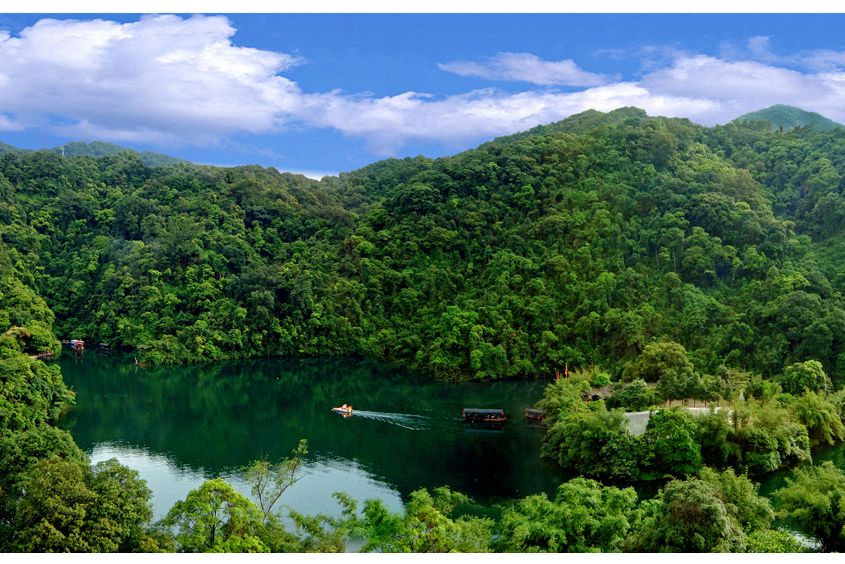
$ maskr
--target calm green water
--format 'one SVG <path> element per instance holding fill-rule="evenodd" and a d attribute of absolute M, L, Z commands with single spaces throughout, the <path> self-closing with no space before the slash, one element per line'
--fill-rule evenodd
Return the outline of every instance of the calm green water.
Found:
<path fill-rule="evenodd" d="M 551 494 L 566 477 L 552 464 L 538 457 L 543 430 L 524 423 L 521 411 L 541 397 L 545 382 L 528 381 L 446 384 L 352 360 L 261 360 L 166 368 L 137 368 L 126 355 L 104 356 L 89 351 L 81 361 L 67 354 L 60 361 L 65 381 L 77 391 L 77 405 L 61 423 L 95 462 L 113 457 L 139 472 L 152 489 L 155 514 L 160 517 L 177 501 L 210 477 L 224 477 L 245 494 L 250 493 L 241 478 L 241 468 L 264 455 L 275 461 L 287 455 L 302 437 L 308 439 L 310 450 L 303 478 L 282 499 L 290 507 L 307 514 L 339 512 L 331 493 L 343 490 L 359 500 L 378 497 L 396 512 L 414 489 L 447 485 L 486 505 L 543 491 Z M 458 418 L 462 407 L 501 407 L 512 417 L 499 432 L 466 426 Z M 813 453 L 815 461 L 830 460 L 845 470 L 845 443 Z M 764 496 L 783 486 L 790 470 L 758 478 Z M 346 402 L 356 407 L 356 414 L 345 419 L 331 412 L 330 407 Z M 639 484 L 640 497 L 654 496 L 659 484 Z"/>
<path fill-rule="evenodd" d="M 831 461 L 836 467 L 845 471 L 845 442 L 841 442 L 835 446 L 822 448 L 813 451 L 812 456 L 814 464 L 820 464 L 825 461 Z M 786 478 L 792 476 L 792 469 L 788 469 L 772 473 L 757 479 L 760 483 L 760 494 L 770 497 L 772 492 L 786 485 Z"/>
<path fill-rule="evenodd" d="M 262 360 L 224 363 L 220 365 L 138 369 L 126 355 L 106 356 L 88 352 L 81 361 L 65 355 L 60 361 L 65 381 L 77 391 L 77 405 L 61 423 L 95 462 L 112 457 L 139 471 L 152 490 L 156 516 L 163 516 L 172 505 L 208 478 L 222 476 L 248 494 L 240 476 L 241 468 L 263 455 L 275 461 L 287 455 L 302 437 L 309 440 L 309 453 L 304 477 L 283 498 L 286 505 L 305 513 L 339 513 L 331 493 L 344 490 L 358 499 L 380 498 L 396 512 L 414 489 L 447 485 L 485 505 L 542 491 L 553 492 L 562 477 L 552 464 L 538 458 L 543 430 L 524 423 L 521 411 L 541 397 L 545 382 L 532 381 L 450 384 L 437 382 L 351 360 Z M 503 407 L 511 418 L 500 431 L 482 430 L 463 424 L 458 418 L 462 407 Z M 357 414 L 345 419 L 329 410 L 345 402 L 354 406 Z"/>

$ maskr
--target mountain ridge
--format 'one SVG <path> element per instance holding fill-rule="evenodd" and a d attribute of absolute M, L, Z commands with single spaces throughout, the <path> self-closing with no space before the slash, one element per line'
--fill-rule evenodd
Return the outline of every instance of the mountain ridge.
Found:
<path fill-rule="evenodd" d="M 845 127 L 838 123 L 818 113 L 787 105 L 779 104 L 745 114 L 736 118 L 733 122 L 767 122 L 775 129 L 781 129 L 787 131 L 804 126 L 812 131 L 822 132 Z"/>
<path fill-rule="evenodd" d="M 670 120 L 685 124 L 694 124 L 689 119 L 680 117 L 650 116 L 645 110 L 632 106 L 625 106 L 606 112 L 590 109 L 574 114 L 555 122 L 538 125 L 527 130 L 494 138 L 466 151 L 479 149 L 490 143 L 503 144 L 517 142 L 526 138 L 551 134 L 582 134 L 599 128 L 616 126 L 626 122 L 638 122 L 645 119 Z M 817 132 L 831 131 L 845 126 L 820 114 L 789 105 L 778 104 L 742 115 L 727 123 L 735 125 L 749 125 L 766 122 L 773 130 L 789 131 L 801 127 Z M 136 153 L 145 165 L 155 167 L 189 163 L 198 164 L 178 157 L 151 151 L 142 151 L 103 141 L 70 141 L 62 145 L 50 148 L 39 149 L 70 157 L 89 157 L 98 158 L 125 152 Z M 0 141 L 0 154 L 34 152 L 35 150 L 20 148 Z M 370 163 L 342 174 L 368 169 L 382 162 L 411 159 L 416 157 L 407 157 L 403 159 L 387 159 Z M 451 158 L 465 152 L 461 151 L 455 155 L 444 156 L 440 158 Z"/>
<path fill-rule="evenodd" d="M 0 155 L 11 153 L 29 153 L 44 151 L 62 155 L 66 157 L 86 157 L 99 158 L 114 155 L 125 152 L 136 154 L 145 165 L 152 167 L 158 167 L 189 163 L 190 161 L 161 153 L 149 151 L 140 151 L 127 147 L 100 141 L 85 142 L 79 141 L 71 141 L 59 146 L 37 150 L 20 148 L 0 141 Z"/>
<path fill-rule="evenodd" d="M 680 342 L 699 371 L 713 374 L 721 364 L 771 375 L 807 357 L 819 361 L 836 379 L 845 379 L 844 277 L 831 252 L 812 245 L 845 230 L 845 208 L 839 191 L 845 174 L 845 132 L 797 130 L 789 135 L 744 124 L 707 128 L 683 119 L 649 116 L 633 107 L 606 114 L 593 111 L 447 157 L 390 159 L 319 182 L 256 166 L 221 168 L 207 166 L 147 167 L 127 153 L 104 159 L 62 158 L 51 152 L 8 154 L 0 160 L 2 210 L 0 236 L 32 277 L 32 284 L 55 312 L 57 333 L 136 349 L 143 361 L 160 364 L 268 356 L 356 354 L 444 377 L 480 379 L 549 374 L 563 362 L 583 366 L 597 364 L 616 376 L 654 340 Z"/>

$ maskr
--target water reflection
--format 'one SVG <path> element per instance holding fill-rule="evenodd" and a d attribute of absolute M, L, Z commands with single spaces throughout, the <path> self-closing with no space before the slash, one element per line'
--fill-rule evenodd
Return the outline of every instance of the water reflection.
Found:
<path fill-rule="evenodd" d="M 95 461 L 112 456 L 140 471 L 154 492 L 157 514 L 161 514 L 205 478 L 223 476 L 245 490 L 238 476 L 241 468 L 263 455 L 276 460 L 288 454 L 302 437 L 310 442 L 306 477 L 285 495 L 287 504 L 306 513 L 338 511 L 331 494 L 342 489 L 360 500 L 376 496 L 396 509 L 414 488 L 448 485 L 486 504 L 556 488 L 561 476 L 552 464 L 538 459 L 542 430 L 524 424 L 521 411 L 541 397 L 545 382 L 499 382 L 480 385 L 438 383 L 352 360 L 266 360 L 224 363 L 219 365 L 163 368 L 136 368 L 129 357 L 88 355 L 84 360 L 61 359 L 65 380 L 78 391 L 77 405 L 62 423 Z M 512 416 L 500 432 L 466 427 L 458 418 L 462 407 L 503 408 Z M 356 414 L 346 419 L 330 411 L 330 407 L 346 402 L 354 406 Z"/>
<path fill-rule="evenodd" d="M 327 460 L 309 462 L 304 468 L 302 478 L 284 493 L 283 504 L 307 514 L 322 513 L 335 516 L 340 516 L 340 507 L 325 484 L 343 484 L 343 490 L 358 499 L 379 498 L 393 511 L 398 511 L 403 507 L 400 494 L 374 479 L 359 466 L 347 460 Z M 176 501 L 184 499 L 190 490 L 197 488 L 208 478 L 215 474 L 202 469 L 196 470 L 178 464 L 166 456 L 149 452 L 147 449 L 105 443 L 95 446 L 89 454 L 92 464 L 115 457 L 125 465 L 139 472 L 141 478 L 145 480 L 153 493 L 152 502 L 156 518 L 163 517 Z M 243 494 L 250 497 L 249 487 L 238 472 L 219 474 Z"/>
<path fill-rule="evenodd" d="M 78 391 L 77 404 L 62 423 L 95 462 L 112 457 L 139 471 L 153 491 L 156 514 L 160 516 L 206 478 L 223 477 L 247 494 L 239 469 L 263 455 L 275 460 L 287 455 L 302 437 L 310 442 L 305 478 L 285 494 L 284 502 L 301 512 L 337 514 L 339 508 L 330 494 L 344 490 L 359 500 L 376 497 L 396 511 L 414 488 L 448 485 L 486 505 L 543 491 L 551 493 L 566 476 L 550 462 L 538 458 L 543 429 L 525 424 L 521 411 L 541 397 L 545 382 L 500 382 L 480 384 L 443 384 L 351 360 L 251 361 L 205 366 L 138 369 L 128 357 L 104 357 L 88 353 L 81 361 L 66 357 L 61 360 L 65 380 Z M 462 407 L 503 408 L 512 417 L 499 431 L 464 425 L 458 418 Z M 791 470 L 756 478 L 764 496 L 783 486 Z M 814 452 L 814 461 L 832 460 L 839 468 L 845 468 L 845 444 Z M 353 417 L 344 418 L 329 409 L 345 401 L 356 409 Z M 653 497 L 662 483 L 637 484 L 640 498 Z"/>

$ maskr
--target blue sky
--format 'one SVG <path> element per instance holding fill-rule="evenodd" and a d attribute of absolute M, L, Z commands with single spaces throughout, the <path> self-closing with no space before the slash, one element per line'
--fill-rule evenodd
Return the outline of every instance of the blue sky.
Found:
<path fill-rule="evenodd" d="M 745 112 L 780 103 L 796 105 L 845 123 L 845 15 L 661 15 L 639 14 L 402 15 L 252 14 L 213 15 L 94 15 L 0 14 L 0 141 L 27 148 L 55 146 L 70 140 L 104 140 L 143 150 L 153 150 L 204 163 L 226 165 L 253 163 L 317 175 L 351 170 L 388 156 L 445 156 L 477 145 L 485 140 L 557 120 L 591 107 L 604 111 L 635 104 L 652 114 L 686 117 L 703 124 L 724 123 Z"/>

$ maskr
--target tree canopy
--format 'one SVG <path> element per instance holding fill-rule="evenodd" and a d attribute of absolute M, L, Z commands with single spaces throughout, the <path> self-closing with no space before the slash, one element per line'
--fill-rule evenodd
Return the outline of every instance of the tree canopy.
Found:
<path fill-rule="evenodd" d="M 203 361 L 260 356 L 358 354 L 447 377 L 479 379 L 550 374 L 563 366 L 601 365 L 611 377 L 660 382 L 664 397 L 680 397 L 701 384 L 696 375 L 714 374 L 719 366 L 777 375 L 797 363 L 816 361 L 835 383 L 845 375 L 845 311 L 840 292 L 844 278 L 835 235 L 845 227 L 836 199 L 845 169 L 845 130 L 773 132 L 751 122 L 706 129 L 681 119 L 655 118 L 630 107 L 605 114 L 588 112 L 443 159 L 389 159 L 321 182 L 254 166 L 225 169 L 181 163 L 153 167 L 133 152 L 97 151 L 64 158 L 50 151 L 0 154 L 0 234 L 7 263 L 18 269 L 23 285 L 0 292 L 1 299 L 26 302 L 23 318 L 0 323 L 29 330 L 0 339 L 0 347 L 50 348 L 40 295 L 55 315 L 56 334 L 135 348 L 143 361 L 159 363 Z"/>
<path fill-rule="evenodd" d="M 200 166 L 91 144 L 70 154 L 0 149 L 0 549 L 50 551 L 213 551 L 342 550 L 351 534 L 363 535 L 365 551 L 601 550 L 730 551 L 795 548 L 781 532 L 771 529 L 771 511 L 741 473 L 756 474 L 811 461 L 810 448 L 845 439 L 845 339 L 845 203 L 845 129 L 782 131 L 751 122 L 706 128 L 681 119 L 652 118 L 632 107 L 608 113 L 589 111 L 446 158 L 390 159 L 319 182 L 257 166 L 226 168 Z M 355 500 L 339 494 L 342 517 L 290 515 L 294 530 L 286 531 L 274 509 L 281 494 L 294 482 L 306 445 L 278 464 L 258 460 L 249 476 L 258 505 L 220 479 L 210 480 L 174 506 L 160 529 L 150 523 L 149 490 L 137 474 L 113 461 L 91 466 L 68 434 L 53 427 L 74 400 L 57 367 L 36 359 L 59 351 L 59 335 L 132 348 L 144 363 L 204 362 L 264 356 L 359 355 L 445 378 L 484 379 L 552 374 L 569 365 L 574 375 L 550 386 L 540 404 L 549 425 L 543 452 L 569 471 L 616 482 L 673 477 L 654 500 L 638 502 L 632 492 L 580 478 L 563 484 L 554 499 L 539 495 L 515 501 L 498 522 L 464 513 L 468 498 L 447 488 L 414 491 L 401 515 L 370 499 L 359 516 Z M 779 511 L 826 550 L 841 550 L 841 472 L 828 464 L 800 468 L 777 496 Z M 731 409 L 694 418 L 682 410 L 656 409 L 641 436 L 631 434 L 622 413 L 582 397 L 612 383 L 611 407 L 643 410 L 667 400 L 730 399 Z"/>

